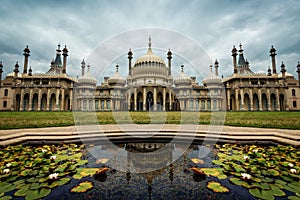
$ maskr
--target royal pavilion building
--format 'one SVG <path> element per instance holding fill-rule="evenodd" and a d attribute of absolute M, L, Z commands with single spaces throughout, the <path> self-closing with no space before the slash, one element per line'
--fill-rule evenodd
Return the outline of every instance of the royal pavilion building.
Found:
<path fill-rule="evenodd" d="M 0 111 L 58 111 L 67 110 L 90 111 L 193 111 L 229 110 L 238 111 L 277 111 L 300 110 L 300 64 L 296 65 L 295 69 L 298 75 L 297 80 L 292 74 L 288 73 L 283 62 L 277 68 L 276 61 L 276 49 L 272 46 L 270 50 L 271 64 L 266 73 L 255 73 L 249 63 L 244 57 L 244 51 L 241 44 L 238 50 L 234 46 L 231 52 L 233 60 L 233 74 L 228 77 L 219 77 L 219 64 L 217 60 L 207 68 L 209 75 L 203 79 L 202 84 L 196 83 L 196 77 L 190 77 L 185 72 L 184 66 L 172 66 L 172 50 L 166 51 L 166 60 L 154 54 L 151 45 L 151 38 L 149 38 L 147 53 L 133 61 L 133 50 L 128 51 L 128 66 L 122 66 L 116 65 L 115 73 L 108 77 L 104 77 L 103 83 L 99 84 L 97 79 L 90 73 L 90 65 L 86 65 L 85 61 L 81 61 L 81 76 L 76 78 L 69 76 L 67 72 L 67 59 L 69 51 L 66 46 L 61 50 L 60 44 L 56 51 L 56 57 L 52 60 L 49 70 L 44 73 L 33 73 L 33 69 L 28 67 L 30 52 L 28 45 L 24 50 L 24 60 L 22 70 L 17 62 L 12 70 L 3 63 L 0 63 Z M 122 77 L 119 71 L 119 67 L 128 68 L 126 77 Z M 179 76 L 173 77 L 172 69 L 181 67 Z M 13 70 L 2 80 L 2 72 Z"/>

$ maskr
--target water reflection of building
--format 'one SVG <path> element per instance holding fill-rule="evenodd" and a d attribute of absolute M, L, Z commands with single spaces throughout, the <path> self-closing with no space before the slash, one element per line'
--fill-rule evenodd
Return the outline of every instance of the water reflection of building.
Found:
<path fill-rule="evenodd" d="M 75 110 L 88 110 L 105 111 L 109 110 L 154 111 L 185 110 L 192 111 L 227 110 L 244 110 L 271 111 L 300 110 L 300 63 L 296 67 L 298 80 L 288 72 L 283 62 L 280 66 L 280 72 L 277 72 L 276 59 L 276 49 L 272 46 L 270 50 L 271 64 L 266 73 L 255 73 L 251 68 L 248 60 L 244 58 L 244 51 L 241 44 L 238 51 L 234 46 L 232 50 L 233 64 L 233 75 L 221 79 L 219 75 L 219 64 L 217 60 L 210 67 L 209 76 L 204 79 L 201 86 L 196 81 L 196 77 L 186 76 L 183 65 L 179 76 L 174 78 L 172 74 L 172 50 L 166 51 L 167 64 L 158 56 L 153 53 L 151 43 L 150 37 L 147 52 L 133 63 L 133 52 L 129 49 L 128 56 L 128 70 L 127 79 L 120 76 L 118 64 L 115 73 L 110 77 L 104 77 L 104 82 L 97 86 L 97 81 L 89 72 L 90 66 L 83 60 L 81 64 L 82 76 L 78 78 L 72 78 L 67 73 L 67 64 L 68 50 L 66 46 L 61 50 L 59 45 L 56 51 L 56 57 L 52 60 L 49 70 L 45 73 L 33 73 L 33 69 L 29 65 L 30 50 L 27 46 L 24 50 L 24 65 L 22 73 L 17 62 L 12 72 L 2 81 L 3 66 L 0 62 L 0 110 L 32 111 Z"/>

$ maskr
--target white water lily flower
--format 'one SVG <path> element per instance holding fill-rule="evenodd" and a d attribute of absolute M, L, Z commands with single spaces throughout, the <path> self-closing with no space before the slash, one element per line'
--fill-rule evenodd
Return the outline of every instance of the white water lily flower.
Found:
<path fill-rule="evenodd" d="M 253 149 L 252 151 L 255 153 L 259 152 L 258 151 L 258 149 Z"/>
<path fill-rule="evenodd" d="M 297 172 L 296 169 L 290 169 L 290 172 L 294 174 Z"/>
<path fill-rule="evenodd" d="M 243 179 L 250 180 L 251 179 L 251 175 L 246 173 L 241 173 Z"/>
<path fill-rule="evenodd" d="M 11 163 L 7 163 L 6 166 L 7 167 L 9 168 L 11 165 Z"/>
<path fill-rule="evenodd" d="M 50 158 L 51 160 L 55 160 L 56 158 L 56 156 L 51 156 Z"/>
<path fill-rule="evenodd" d="M 43 154 L 44 153 L 48 151 L 46 149 L 42 149 Z"/>
<path fill-rule="evenodd" d="M 49 177 L 50 180 L 57 179 L 59 174 L 60 173 L 52 173 L 54 174 L 50 174 Z"/>
<path fill-rule="evenodd" d="M 5 174 L 9 173 L 10 171 L 10 169 L 4 169 L 3 172 Z"/>
<path fill-rule="evenodd" d="M 250 158 L 250 157 L 246 155 L 245 154 L 243 158 L 246 160 L 249 160 Z"/>
<path fill-rule="evenodd" d="M 293 167 L 295 165 L 291 163 L 288 164 L 289 167 Z"/>

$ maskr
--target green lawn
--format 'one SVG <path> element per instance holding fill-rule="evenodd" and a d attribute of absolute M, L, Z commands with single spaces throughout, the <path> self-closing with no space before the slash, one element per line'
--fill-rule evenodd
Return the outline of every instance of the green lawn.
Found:
<path fill-rule="evenodd" d="M 235 126 L 252 127 L 279 128 L 300 130 L 300 112 L 228 112 L 224 113 L 218 112 L 212 114 L 211 112 L 163 112 L 83 112 L 0 112 L 0 129 L 29 128 L 40 127 L 63 126 L 68 126 L 78 124 L 97 124 L 132 123 L 137 123 L 141 124 L 150 123 L 160 123 L 177 124 L 181 123 L 202 124 L 210 124 L 211 119 L 217 119 L 217 123 L 222 124 L 222 119 L 226 117 L 225 125 Z"/>

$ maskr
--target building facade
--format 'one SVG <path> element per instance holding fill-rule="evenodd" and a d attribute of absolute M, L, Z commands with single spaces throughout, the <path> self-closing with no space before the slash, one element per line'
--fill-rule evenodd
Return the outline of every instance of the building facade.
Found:
<path fill-rule="evenodd" d="M 109 111 L 113 110 L 120 111 L 208 111 L 214 110 L 273 111 L 300 110 L 300 66 L 299 61 L 296 67 L 298 75 L 298 80 L 291 74 L 287 72 L 283 62 L 280 67 L 280 72 L 277 72 L 276 61 L 276 49 L 272 46 L 270 52 L 272 68 L 268 69 L 267 73 L 254 73 L 250 67 L 249 62 L 245 59 L 242 44 L 238 51 L 234 46 L 232 50 L 233 66 L 233 74 L 229 77 L 221 78 L 218 72 L 219 64 L 217 60 L 210 67 L 210 74 L 202 81 L 202 85 L 196 82 L 196 77 L 190 77 L 185 74 L 183 64 L 181 68 L 181 73 L 176 77 L 172 77 L 172 51 L 166 52 L 167 64 L 158 56 L 153 53 L 151 45 L 151 38 L 149 38 L 147 53 L 133 62 L 133 52 L 129 49 L 128 56 L 128 76 L 123 78 L 119 72 L 119 68 L 117 64 L 115 73 L 110 77 L 104 77 L 104 81 L 97 86 L 97 79 L 90 74 L 90 66 L 85 64 L 84 59 L 81 63 L 82 75 L 78 78 L 70 77 L 67 73 L 67 64 L 68 50 L 66 46 L 61 50 L 60 44 L 56 51 L 56 57 L 52 60 L 49 71 L 42 73 L 32 73 L 32 69 L 28 67 L 30 52 L 28 45 L 24 50 L 24 63 L 22 73 L 17 62 L 12 73 L 9 73 L 2 81 L 2 75 L 4 68 L 1 61 L 0 66 L 0 111 L 58 111 L 67 110 L 90 111 Z"/>

